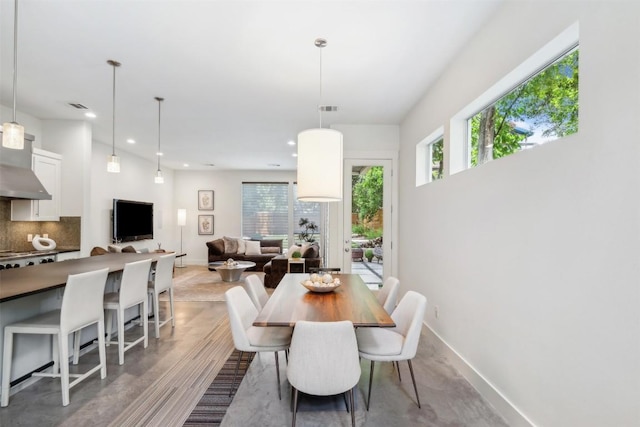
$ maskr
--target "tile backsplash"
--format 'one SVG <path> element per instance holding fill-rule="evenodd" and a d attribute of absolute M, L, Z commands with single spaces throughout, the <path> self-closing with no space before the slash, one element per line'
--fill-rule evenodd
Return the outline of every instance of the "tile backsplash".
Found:
<path fill-rule="evenodd" d="M 0 200 L 0 249 L 19 251 L 33 250 L 32 244 L 27 241 L 27 234 L 48 234 L 48 237 L 54 240 L 58 247 L 73 248 L 80 248 L 80 231 L 81 217 L 60 217 L 60 221 L 45 221 L 41 222 L 25 221 L 11 221 L 10 217 L 11 205 L 9 200 Z"/>

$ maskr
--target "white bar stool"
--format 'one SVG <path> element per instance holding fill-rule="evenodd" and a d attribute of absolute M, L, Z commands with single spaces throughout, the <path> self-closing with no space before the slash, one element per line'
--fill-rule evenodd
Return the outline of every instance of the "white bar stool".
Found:
<path fill-rule="evenodd" d="M 69 403 L 69 389 L 100 369 L 102 379 L 106 378 L 106 361 L 105 352 L 103 298 L 109 268 L 104 269 L 68 276 L 60 310 L 55 310 L 15 323 L 6 326 L 4 332 L 4 343 L 1 399 L 0 406 L 4 407 L 8 406 L 10 389 L 10 382 L 13 346 L 13 334 L 44 334 L 57 335 L 57 339 L 53 339 L 53 366 L 52 373 L 34 373 L 33 376 L 61 377 L 62 403 L 66 407 Z M 78 364 L 79 353 L 80 333 L 81 329 L 97 323 L 98 335 L 99 364 L 83 374 L 69 374 L 69 348 L 68 337 L 71 333 L 75 333 L 73 363 Z M 78 378 L 69 384 L 69 377 Z"/>
<path fill-rule="evenodd" d="M 159 338 L 160 334 L 160 328 L 170 321 L 172 326 L 175 327 L 174 306 L 173 283 L 173 270 L 176 254 L 173 253 L 159 257 L 157 262 L 153 281 L 149 281 L 147 292 L 152 299 L 152 310 L 154 317 L 155 338 Z M 170 315 L 162 321 L 160 321 L 159 296 L 162 292 L 167 292 L 169 297 Z"/>
<path fill-rule="evenodd" d="M 120 365 L 124 364 L 124 352 L 128 350 L 138 343 L 143 342 L 146 349 L 148 345 L 148 313 L 147 286 L 152 260 L 148 259 L 125 264 L 122 276 L 119 292 L 107 293 L 104 297 L 104 308 L 107 312 L 107 346 L 112 343 L 111 338 L 113 318 L 113 313 L 115 310 L 117 321 L 117 325 L 119 360 Z M 144 335 L 132 342 L 124 342 L 124 317 L 126 309 L 138 305 L 142 305 L 141 320 Z"/>

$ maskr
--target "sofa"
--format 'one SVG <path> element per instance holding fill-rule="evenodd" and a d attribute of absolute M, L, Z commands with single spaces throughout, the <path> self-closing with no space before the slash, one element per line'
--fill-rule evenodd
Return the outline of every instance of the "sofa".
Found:
<path fill-rule="evenodd" d="M 246 270 L 248 271 L 262 271 L 265 265 L 275 257 L 282 254 L 282 239 L 251 240 L 247 240 L 236 238 L 223 237 L 206 243 L 208 250 L 208 262 L 225 261 L 231 258 L 236 261 L 250 261 L 256 263 L 256 266 Z M 209 267 L 210 272 L 215 268 Z M 254 242 L 248 244 L 246 242 Z"/>
<path fill-rule="evenodd" d="M 264 286 L 270 288 L 276 288 L 284 276 L 288 271 L 289 263 L 287 255 L 278 255 L 265 264 L 263 268 L 264 275 Z M 312 244 L 300 251 L 305 265 L 305 272 L 309 271 L 310 268 L 320 268 L 322 259 L 319 254 L 319 246 L 316 244 Z M 295 249 L 289 249 L 289 257 Z"/>

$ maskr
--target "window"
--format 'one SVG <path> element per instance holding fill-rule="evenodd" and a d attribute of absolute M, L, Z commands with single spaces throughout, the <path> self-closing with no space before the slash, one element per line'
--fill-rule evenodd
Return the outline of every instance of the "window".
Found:
<path fill-rule="evenodd" d="M 579 49 L 575 47 L 570 51 L 481 111 L 468 119 L 469 143 L 469 166 L 475 166 L 572 134 L 578 131 L 578 107 Z"/>
<path fill-rule="evenodd" d="M 444 128 L 440 127 L 416 146 L 416 186 L 418 186 L 443 178 L 444 174 L 444 160 L 443 156 L 444 140 Z"/>
<path fill-rule="evenodd" d="M 443 149 L 444 139 L 441 137 L 436 141 L 430 144 L 429 145 L 429 157 L 428 162 L 431 166 L 430 170 L 431 174 L 430 180 L 433 181 L 443 178 Z"/>
<path fill-rule="evenodd" d="M 283 246 L 288 239 L 289 229 L 288 188 L 289 183 L 242 183 L 242 236 L 254 239 L 284 239 Z"/>
<path fill-rule="evenodd" d="M 321 204 L 316 202 L 301 202 L 297 200 L 297 186 L 294 184 L 274 182 L 244 182 L 242 186 L 242 236 L 254 239 L 283 239 L 283 248 L 288 248 L 291 242 L 297 241 L 297 234 L 301 231 L 298 225 L 300 218 L 306 218 L 316 224 L 318 228 L 315 240 L 319 242 L 321 233 Z M 289 189 L 290 185 L 292 186 L 291 199 Z"/>

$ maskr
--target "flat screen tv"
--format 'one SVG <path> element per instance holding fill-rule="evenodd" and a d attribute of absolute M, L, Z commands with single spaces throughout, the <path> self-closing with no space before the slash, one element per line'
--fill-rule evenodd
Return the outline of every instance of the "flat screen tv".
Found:
<path fill-rule="evenodd" d="M 117 199 L 113 199 L 113 242 L 121 242 L 134 241 L 148 239 L 153 239 L 153 203 L 133 201 Z"/>

